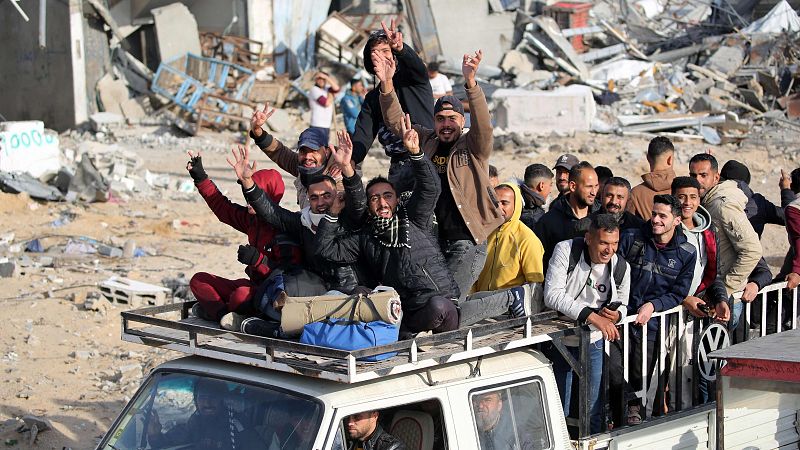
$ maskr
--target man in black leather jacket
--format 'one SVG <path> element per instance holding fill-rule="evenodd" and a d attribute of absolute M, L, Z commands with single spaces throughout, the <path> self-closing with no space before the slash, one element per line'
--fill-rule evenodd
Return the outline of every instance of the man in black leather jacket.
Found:
<path fill-rule="evenodd" d="M 405 445 L 395 437 L 383 430 L 381 426 L 377 423 L 379 412 L 372 410 L 350 415 L 343 420 L 348 437 L 352 441 L 347 450 L 406 450 Z"/>

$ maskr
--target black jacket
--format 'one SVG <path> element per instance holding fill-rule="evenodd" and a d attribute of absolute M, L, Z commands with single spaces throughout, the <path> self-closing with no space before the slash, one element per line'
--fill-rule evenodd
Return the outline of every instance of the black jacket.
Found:
<path fill-rule="evenodd" d="M 769 267 L 764 258 L 762 257 L 758 262 L 756 266 L 749 276 L 748 278 L 748 282 L 752 282 L 756 284 L 760 290 L 772 283 L 773 276 Z"/>
<path fill-rule="evenodd" d="M 629 229 L 638 229 L 646 222 L 638 216 L 627 211 L 624 211 L 618 222 L 620 229 L 620 233 Z M 597 210 L 586 217 L 582 219 L 580 219 L 576 225 L 576 232 L 581 235 L 589 231 L 591 224 L 592 217 L 605 212 L 602 210 Z"/>
<path fill-rule="evenodd" d="M 384 431 L 380 425 L 377 425 L 376 429 L 368 439 L 362 445 L 364 450 L 405 450 L 406 448 L 405 444 L 395 437 Z M 349 448 L 351 450 L 355 448 L 357 442 L 353 442 Z"/>
<path fill-rule="evenodd" d="M 404 311 L 414 311 L 424 306 L 432 296 L 442 296 L 446 298 L 459 298 L 460 291 L 447 267 L 436 238 L 430 230 L 433 218 L 432 213 L 441 190 L 440 181 L 432 162 L 421 154 L 410 159 L 414 170 L 416 187 L 405 206 L 409 222 L 409 247 L 385 247 L 373 236 L 369 225 L 357 232 L 344 235 L 339 233 L 338 218 L 326 216 L 320 223 L 316 237 L 317 244 L 316 257 L 338 263 L 353 263 L 360 261 L 374 272 L 370 274 L 384 285 L 393 287 L 400 296 Z M 346 182 L 347 195 L 365 195 L 360 179 L 357 174 Z"/>
<path fill-rule="evenodd" d="M 245 198 L 255 211 L 258 217 L 288 235 L 298 243 L 303 250 L 305 267 L 318 275 L 324 280 L 327 289 L 349 293 L 359 285 L 374 286 L 374 282 L 369 281 L 368 277 L 354 264 L 339 264 L 321 260 L 315 257 L 315 234 L 301 223 L 301 212 L 294 212 L 287 210 L 272 202 L 256 184 L 250 190 L 243 190 Z"/>
<path fill-rule="evenodd" d="M 544 206 L 546 199 L 523 183 L 520 183 L 519 187 L 522 194 L 523 204 L 523 208 L 521 213 L 520 220 L 529 228 L 533 231 L 535 225 L 546 213 Z"/>
<path fill-rule="evenodd" d="M 551 203 L 549 210 L 536 224 L 534 228 L 535 233 L 542 243 L 544 250 L 544 269 L 546 270 L 556 244 L 562 241 L 578 237 L 582 235 L 577 228 L 579 220 L 574 214 L 569 203 L 569 194 L 560 196 Z M 589 213 L 591 214 L 596 210 L 594 205 L 591 205 Z"/>
<path fill-rule="evenodd" d="M 781 190 L 781 207 L 777 206 L 765 198 L 762 194 L 753 192 L 749 185 L 740 180 L 735 180 L 738 186 L 749 199 L 745 207 L 745 212 L 752 226 L 760 238 L 764 230 L 766 224 L 772 224 L 785 226 L 785 216 L 783 208 L 794 199 L 794 193 L 789 189 L 785 189 Z"/>
<path fill-rule="evenodd" d="M 412 123 L 421 125 L 428 129 L 434 129 L 433 112 L 434 100 L 425 64 L 417 55 L 412 48 L 404 44 L 403 49 L 399 52 L 394 53 L 397 59 L 397 69 L 392 81 L 403 111 L 410 115 Z M 352 138 L 353 144 L 353 152 L 352 159 L 357 163 L 362 162 L 376 137 L 383 122 L 383 116 L 379 101 L 380 90 L 377 85 L 366 96 L 355 125 L 355 132 Z"/>

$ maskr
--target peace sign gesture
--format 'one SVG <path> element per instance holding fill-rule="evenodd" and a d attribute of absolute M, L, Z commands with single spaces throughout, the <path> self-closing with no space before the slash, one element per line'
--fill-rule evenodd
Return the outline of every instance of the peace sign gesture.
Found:
<path fill-rule="evenodd" d="M 392 18 L 389 27 L 387 28 L 385 21 L 381 21 L 381 25 L 389 40 L 389 44 L 392 50 L 398 52 L 403 49 L 403 38 L 402 33 L 396 30 L 396 22 L 394 18 Z"/>
<path fill-rule="evenodd" d="M 251 129 L 255 136 L 260 136 L 262 132 L 262 128 L 269 118 L 274 114 L 275 110 L 274 108 L 270 109 L 269 107 L 269 103 L 265 103 L 264 109 L 260 110 L 256 109 L 251 118 Z"/>
<path fill-rule="evenodd" d="M 416 155 L 420 153 L 419 136 L 412 126 L 409 114 L 406 114 L 402 122 L 401 127 L 403 143 L 405 147 L 411 155 Z"/>

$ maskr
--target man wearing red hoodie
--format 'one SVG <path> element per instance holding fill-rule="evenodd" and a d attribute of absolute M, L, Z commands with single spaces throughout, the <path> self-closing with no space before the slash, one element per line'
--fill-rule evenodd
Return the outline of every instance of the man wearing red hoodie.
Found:
<path fill-rule="evenodd" d="M 651 140 L 648 146 L 647 157 L 651 172 L 642 175 L 643 182 L 632 189 L 626 208 L 627 211 L 637 215 L 645 221 L 651 218 L 654 196 L 661 194 L 671 194 L 671 184 L 676 175 L 673 168 L 674 160 L 674 146 L 668 138 L 659 136 Z"/>
<path fill-rule="evenodd" d="M 201 195 L 217 218 L 222 222 L 247 235 L 249 245 L 240 245 L 238 251 L 238 260 L 247 266 L 245 272 L 249 278 L 231 280 L 209 273 L 197 272 L 190 281 L 190 289 L 198 301 L 192 311 L 194 315 L 207 320 L 218 321 L 230 311 L 248 315 L 256 312 L 249 301 L 252 293 L 267 277 L 274 266 L 285 263 L 296 264 L 300 263 L 300 249 L 293 244 L 279 245 L 276 241 L 276 231 L 271 225 L 258 220 L 252 208 L 235 204 L 222 194 L 204 171 L 200 154 L 188 153 L 191 159 L 187 164 L 187 169 Z M 272 169 L 258 170 L 253 176 L 254 180 L 274 202 L 279 202 L 284 193 L 284 183 L 279 173 Z"/>

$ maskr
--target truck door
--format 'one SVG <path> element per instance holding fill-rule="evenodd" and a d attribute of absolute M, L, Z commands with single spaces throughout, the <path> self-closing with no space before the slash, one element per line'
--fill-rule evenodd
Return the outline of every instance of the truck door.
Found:
<path fill-rule="evenodd" d="M 460 448 L 456 445 L 451 432 L 453 425 L 447 407 L 449 400 L 445 389 L 433 389 L 407 395 L 346 405 L 336 408 L 330 432 L 324 448 L 330 450 L 343 450 L 348 448 L 354 440 L 358 440 L 363 429 L 370 429 L 372 420 L 376 422 L 384 431 L 405 444 L 407 449 L 444 450 Z M 352 397 L 357 398 L 357 390 Z"/>

